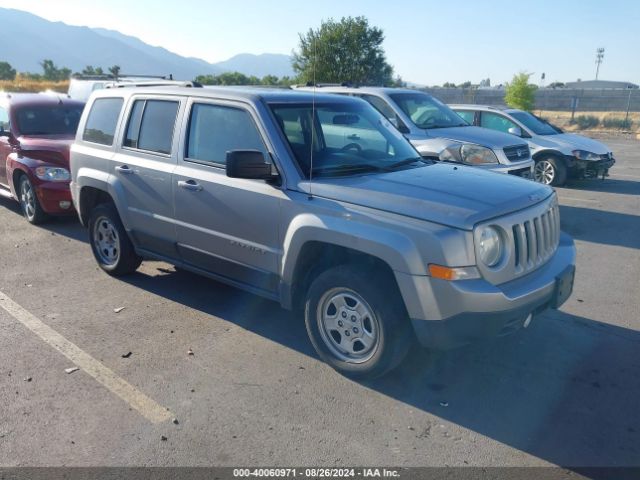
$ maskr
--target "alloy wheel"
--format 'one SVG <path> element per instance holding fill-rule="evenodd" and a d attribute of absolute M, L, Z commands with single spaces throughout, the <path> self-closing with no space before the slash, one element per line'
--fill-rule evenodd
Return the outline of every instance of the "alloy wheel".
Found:
<path fill-rule="evenodd" d="M 546 185 L 550 185 L 555 178 L 556 174 L 555 168 L 553 164 L 547 160 L 542 160 L 535 163 L 534 173 L 534 177 L 535 181 Z"/>
<path fill-rule="evenodd" d="M 35 217 L 36 213 L 36 199 L 34 190 L 32 184 L 26 176 L 23 176 L 20 183 L 20 202 L 22 206 L 24 212 L 28 219 L 28 220 L 32 221 Z"/>

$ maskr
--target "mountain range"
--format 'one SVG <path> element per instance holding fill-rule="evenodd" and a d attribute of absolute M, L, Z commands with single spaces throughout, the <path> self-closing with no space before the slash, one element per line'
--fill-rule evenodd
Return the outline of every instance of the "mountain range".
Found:
<path fill-rule="evenodd" d="M 88 65 L 105 69 L 118 64 L 123 74 L 165 75 L 172 74 L 175 79 L 192 80 L 198 75 L 215 74 L 234 71 L 259 77 L 267 75 L 294 76 L 289 55 L 266 53 L 258 55 L 242 53 L 222 62 L 210 63 L 201 59 L 181 56 L 162 47 L 152 46 L 135 37 L 112 30 L 68 25 L 62 22 L 52 22 L 27 12 L 13 9 L 0 8 L 0 45 L 7 47 L 0 51 L 0 60 L 10 63 L 18 72 L 42 72 L 40 64 L 44 59 L 51 59 L 59 67 L 68 67 L 74 72 L 81 71 Z"/>

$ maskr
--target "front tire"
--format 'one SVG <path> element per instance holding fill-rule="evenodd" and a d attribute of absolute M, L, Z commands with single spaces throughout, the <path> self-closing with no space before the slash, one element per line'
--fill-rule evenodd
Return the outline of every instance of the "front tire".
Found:
<path fill-rule="evenodd" d="M 113 204 L 101 204 L 92 210 L 88 223 L 89 235 L 89 241 L 95 258 L 101 269 L 113 276 L 119 276 L 133 273 L 140 265 L 142 258 L 138 256 L 120 219 L 118 212 Z"/>
<path fill-rule="evenodd" d="M 567 169 L 562 161 L 554 157 L 545 157 L 536 161 L 534 168 L 534 180 L 545 185 L 560 186 L 566 184 L 567 174 Z"/>
<path fill-rule="evenodd" d="M 365 379 L 381 376 L 397 366 L 404 358 L 410 349 L 412 334 L 406 310 L 395 285 L 390 285 L 390 281 L 381 280 L 379 274 L 352 266 L 338 266 L 329 269 L 319 275 L 312 283 L 305 302 L 305 321 L 309 337 L 318 354 L 325 362 L 344 375 L 352 378 Z"/>
<path fill-rule="evenodd" d="M 40 224 L 47 220 L 48 216 L 41 206 L 34 188 L 29 178 L 26 174 L 21 174 L 19 181 L 19 191 L 18 191 L 20 206 L 25 217 L 28 222 L 34 225 Z"/>

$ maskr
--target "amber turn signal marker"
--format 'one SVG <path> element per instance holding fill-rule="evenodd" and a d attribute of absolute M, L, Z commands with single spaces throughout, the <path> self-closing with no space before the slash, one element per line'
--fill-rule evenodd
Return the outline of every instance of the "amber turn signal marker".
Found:
<path fill-rule="evenodd" d="M 429 271 L 432 277 L 447 280 L 453 280 L 457 278 L 457 273 L 455 269 L 447 267 L 434 264 L 429 264 Z"/>

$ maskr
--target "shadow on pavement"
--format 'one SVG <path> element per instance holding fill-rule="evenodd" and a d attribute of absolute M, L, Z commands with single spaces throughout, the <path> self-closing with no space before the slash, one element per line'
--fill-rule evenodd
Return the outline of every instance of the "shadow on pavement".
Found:
<path fill-rule="evenodd" d="M 80 224 L 76 215 L 65 216 L 53 216 L 48 218 L 47 221 L 40 225 L 34 226 L 31 228 L 40 228 L 47 231 L 76 240 L 84 242 L 88 241 L 86 230 Z M 18 221 L 22 221 L 28 224 L 27 220 L 23 218 L 23 214 L 20 207 L 19 203 L 11 198 L 0 197 L 0 208 L 5 208 L 19 217 Z"/>
<path fill-rule="evenodd" d="M 638 465 L 640 457 L 640 354 L 640 332 L 554 311 L 536 318 L 529 328 L 510 336 L 444 353 L 432 353 L 416 348 L 401 367 L 384 378 L 364 383 L 370 389 L 552 463 L 567 466 L 619 466 Z M 216 316 L 301 353 L 315 357 L 302 320 L 292 313 L 283 310 L 275 303 L 189 273 L 160 268 L 164 275 L 150 276 L 141 273 L 125 278 L 130 284 L 208 314 Z M 435 424 L 414 425 L 416 436 L 440 435 Z"/>
<path fill-rule="evenodd" d="M 639 249 L 640 245 L 640 216 L 588 208 L 560 205 L 561 229 L 577 240 Z"/>
<path fill-rule="evenodd" d="M 599 192 L 633 195 L 640 195 L 640 181 L 634 181 L 610 178 L 606 178 L 603 182 L 601 179 L 587 179 L 583 180 L 571 179 L 567 182 L 566 188 L 570 189 Z"/>

